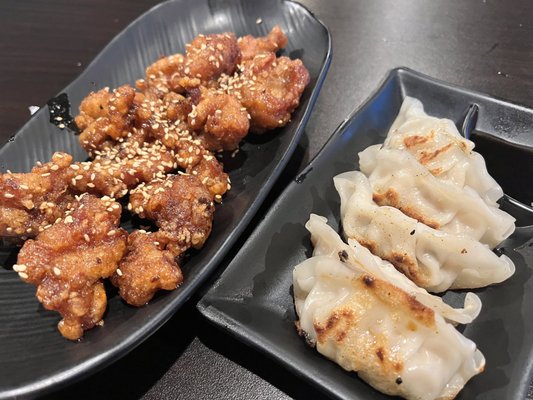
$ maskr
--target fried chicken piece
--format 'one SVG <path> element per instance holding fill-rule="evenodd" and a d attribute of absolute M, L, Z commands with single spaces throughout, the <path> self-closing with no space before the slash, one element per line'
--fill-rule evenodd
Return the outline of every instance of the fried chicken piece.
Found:
<path fill-rule="evenodd" d="M 201 84 L 212 80 L 216 80 L 221 74 L 228 74 L 230 75 L 234 73 L 241 58 L 240 50 L 234 33 L 221 33 L 223 34 L 199 35 L 190 43 L 186 47 L 186 61 L 184 71 L 186 78 L 179 81 L 181 86 L 188 89 L 197 87 Z"/>
<path fill-rule="evenodd" d="M 128 251 L 126 255 L 120 262 L 118 268 L 112 276 L 111 281 L 119 290 L 120 295 L 128 304 L 139 307 L 149 302 L 158 290 L 175 290 L 183 280 L 183 274 L 172 253 L 164 249 L 162 244 L 158 242 L 156 235 L 142 231 L 136 231 L 128 236 Z"/>
<path fill-rule="evenodd" d="M 107 159 L 103 161 L 98 157 L 93 161 L 81 162 L 75 163 L 70 166 L 70 174 L 68 182 L 71 190 L 77 193 L 89 193 L 98 196 L 106 195 L 118 199 L 126 195 L 128 190 L 126 185 L 120 178 L 115 176 L 120 167 L 114 169 L 115 163 L 111 160 Z"/>
<path fill-rule="evenodd" d="M 198 178 L 192 175 L 169 175 L 163 180 L 155 180 L 147 184 L 141 184 L 135 189 L 131 191 L 128 208 L 141 217 L 152 220 L 160 229 L 157 233 L 158 241 L 176 257 L 191 247 L 201 248 L 211 232 L 214 209 L 213 197 L 207 189 Z"/>
<path fill-rule="evenodd" d="M 146 78 L 135 81 L 137 88 L 150 97 L 154 99 L 163 97 L 170 92 L 183 92 L 183 88 L 179 85 L 178 81 L 184 76 L 185 58 L 182 54 L 175 54 L 170 56 L 161 58 L 149 66 L 146 70 Z"/>
<path fill-rule="evenodd" d="M 228 175 L 223 171 L 223 167 L 213 154 L 203 146 L 200 138 L 193 138 L 187 126 L 184 122 L 192 109 L 190 102 L 179 95 L 168 94 L 166 98 L 174 105 L 175 109 L 165 109 L 160 101 L 156 102 L 157 106 L 150 109 L 146 106 L 141 107 L 137 110 L 146 110 L 146 114 L 141 118 L 146 118 L 142 124 L 150 136 L 147 140 L 156 139 L 154 143 L 159 143 L 166 148 L 175 163 L 174 168 L 179 167 L 189 174 L 197 175 L 210 191 L 218 200 L 230 188 Z M 172 120 L 168 117 L 169 113 L 177 120 Z M 153 123 L 149 121 L 158 121 Z"/>
<path fill-rule="evenodd" d="M 70 155 L 58 152 L 53 155 L 49 163 L 36 165 L 29 173 L 6 173 L 0 175 L 0 237 L 25 239 L 30 237 L 34 237 L 46 227 L 64 215 L 65 211 L 73 204 L 73 198 L 68 192 L 68 186 L 65 178 L 68 173 L 68 168 L 72 160 Z"/>
<path fill-rule="evenodd" d="M 81 131 L 79 140 L 82 147 L 92 156 L 95 150 L 100 150 L 106 146 L 108 141 L 115 141 L 122 137 L 126 136 L 130 130 L 133 114 L 133 103 L 135 96 L 135 91 L 130 85 L 124 85 L 110 92 L 108 87 L 95 92 L 91 92 L 82 102 L 79 108 L 80 114 L 76 116 L 75 121 Z"/>
<path fill-rule="evenodd" d="M 292 60 L 286 57 L 277 58 L 273 52 L 259 55 L 248 61 L 243 62 L 241 74 L 231 77 L 221 77 L 221 87 L 237 97 L 251 116 L 250 125 L 250 131 L 256 133 L 262 133 L 268 130 L 284 126 L 289 122 L 291 114 L 298 105 L 302 94 L 310 79 L 309 73 L 300 59 Z"/>
<path fill-rule="evenodd" d="M 81 192 L 87 192 L 98 195 L 106 195 L 116 198 L 120 198 L 127 194 L 128 190 L 143 182 L 148 182 L 156 178 L 162 178 L 167 173 L 177 168 L 174 151 L 168 149 L 159 142 L 147 142 L 140 144 L 136 141 L 124 141 L 117 146 L 97 155 L 94 160 L 75 164 L 70 167 L 75 170 L 75 174 L 69 181 L 72 189 Z"/>
<path fill-rule="evenodd" d="M 269 34 L 263 37 L 254 37 L 250 35 L 243 36 L 238 39 L 238 44 L 241 51 L 243 61 L 253 59 L 256 55 L 260 54 L 273 52 L 274 53 L 283 48 L 287 45 L 288 41 L 286 36 L 277 24 L 269 33 Z"/>
<path fill-rule="evenodd" d="M 188 122 L 191 129 L 198 131 L 199 137 L 202 143 L 207 149 L 212 151 L 231 150 L 237 149 L 241 140 L 245 137 L 248 132 L 250 126 L 248 118 L 248 113 L 239 101 L 234 96 L 212 90 L 204 90 L 200 101 L 194 109 L 188 116 Z"/>
<path fill-rule="evenodd" d="M 101 280 L 112 275 L 126 250 L 127 234 L 119 225 L 121 206 L 109 198 L 98 198 L 88 195 L 82 195 L 72 212 L 38 235 L 36 239 L 27 240 L 19 253 L 17 263 L 13 268 L 25 282 L 37 285 L 36 296 L 45 309 L 58 311 L 63 319 L 57 324 L 61 334 L 68 339 L 75 340 L 81 337 L 85 331 L 100 323 L 106 308 L 106 296 Z"/>
<path fill-rule="evenodd" d="M 136 99 L 137 106 L 136 110 L 135 121 L 136 127 L 146 132 L 149 137 L 160 140 L 166 145 L 165 140 L 165 136 L 171 133 L 176 133 L 181 136 L 189 136 L 187 121 L 187 117 L 192 109 L 192 103 L 190 99 L 174 92 L 170 92 L 161 99 L 154 100 L 139 94 Z"/>
<path fill-rule="evenodd" d="M 97 144 L 93 142 L 92 153 L 94 158 L 93 162 L 75 164 L 76 173 L 69 180 L 71 189 L 77 192 L 87 192 L 99 195 L 105 194 L 117 198 L 124 196 L 128 190 L 140 183 L 147 182 L 157 177 L 162 178 L 167 173 L 179 167 L 189 173 L 198 175 L 214 195 L 222 196 L 229 188 L 229 180 L 218 160 L 196 140 L 193 141 L 186 122 L 192 107 L 190 100 L 178 94 L 170 92 L 161 99 L 151 99 L 139 93 L 135 94 L 133 117 L 131 131 L 114 140 L 108 138 L 103 142 Z"/>
<path fill-rule="evenodd" d="M 179 167 L 184 169 L 186 173 L 197 177 L 215 198 L 216 201 L 221 201 L 222 197 L 231 187 L 229 177 L 223 170 L 223 166 L 213 154 L 204 148 L 199 140 L 185 139 L 183 138 L 174 142 L 174 150 L 176 153 L 176 160 Z"/>

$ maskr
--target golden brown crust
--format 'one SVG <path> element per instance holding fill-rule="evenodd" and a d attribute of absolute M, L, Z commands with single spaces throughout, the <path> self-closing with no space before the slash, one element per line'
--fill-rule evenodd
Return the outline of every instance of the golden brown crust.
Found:
<path fill-rule="evenodd" d="M 36 240 L 27 240 L 19 253 L 17 264 L 14 268 L 23 280 L 37 286 L 37 297 L 46 309 L 58 311 L 63 318 L 58 327 L 64 337 L 74 340 L 82 336 L 84 330 L 90 329 L 101 321 L 106 305 L 106 299 L 101 280 L 110 276 L 116 270 L 118 263 L 125 253 L 127 233 L 119 227 L 121 205 L 108 198 L 99 199 L 91 195 L 83 195 L 76 204 L 74 210 L 52 226 L 38 235 Z"/>
<path fill-rule="evenodd" d="M 240 50 L 234 33 L 221 33 L 223 34 L 199 35 L 186 47 L 186 65 L 184 71 L 186 76 L 190 78 L 196 78 L 203 82 L 205 82 L 217 79 L 222 74 L 233 74 L 241 58 Z"/>
<path fill-rule="evenodd" d="M 391 263 L 399 271 L 405 274 L 407 277 L 418 285 L 424 287 L 428 282 L 427 278 L 419 269 L 417 260 L 409 257 L 407 253 L 400 253 L 393 251 L 390 253 L 386 253 L 380 250 L 380 247 L 377 242 L 371 241 L 363 237 L 358 236 L 356 239 L 361 245 L 367 248 L 370 252 Z"/>
<path fill-rule="evenodd" d="M 364 375 L 364 379 L 371 383 L 380 382 L 380 390 L 390 394 L 395 394 L 396 385 L 396 379 L 401 376 L 405 367 L 404 360 L 389 341 L 388 335 L 382 332 L 365 318 L 368 313 L 387 313 L 389 321 L 393 326 L 397 324 L 399 330 L 405 327 L 411 330 L 415 330 L 425 328 L 435 330 L 436 328 L 434 312 L 400 289 L 386 282 L 368 275 L 363 275 L 352 281 L 354 287 L 353 294 L 346 299 L 341 305 L 334 307 L 329 316 L 322 321 L 315 321 L 314 328 L 317 335 L 316 345 L 320 351 L 334 356 L 338 363 L 344 368 Z"/>
<path fill-rule="evenodd" d="M 6 173 L 0 175 L 0 237 L 24 239 L 34 237 L 59 218 L 69 209 L 74 199 L 68 192 L 68 186 L 66 182 L 66 178 L 72 157 L 65 153 L 54 153 L 51 162 L 36 166 L 28 173 Z"/>
<path fill-rule="evenodd" d="M 108 88 L 101 89 L 97 92 L 91 92 L 82 102 L 80 106 L 80 114 L 74 119 L 81 131 L 80 138 L 80 144 L 91 156 L 95 150 L 100 150 L 108 140 L 115 141 L 122 137 L 126 136 L 131 127 L 132 115 L 132 108 L 135 92 L 131 86 L 124 85 L 110 92 Z"/>
<path fill-rule="evenodd" d="M 394 188 L 390 188 L 384 193 L 373 192 L 373 201 L 380 206 L 390 206 L 398 209 L 408 216 L 434 229 L 439 229 L 441 225 L 437 222 L 428 217 L 420 213 L 416 208 L 409 206 L 404 205 L 401 201 L 398 193 Z"/>
<path fill-rule="evenodd" d="M 250 125 L 248 118 L 249 114 L 239 101 L 233 96 L 223 93 L 219 93 L 213 90 L 207 90 L 202 93 L 201 100 L 191 113 L 189 114 L 188 121 L 190 128 L 199 132 L 202 143 L 207 149 L 212 151 L 223 150 L 234 150 L 238 148 L 241 140 L 245 137 L 248 132 Z"/>
<path fill-rule="evenodd" d="M 128 304 L 139 307 L 151 300 L 158 290 L 174 290 L 183 280 L 183 276 L 179 266 L 171 252 L 163 249 L 163 244 L 157 241 L 156 235 L 142 231 L 135 231 L 128 237 L 128 251 L 125 257 L 121 260 L 117 269 L 111 278 L 112 283 L 119 288 L 119 294 Z"/>
<path fill-rule="evenodd" d="M 288 41 L 286 36 L 278 25 L 276 25 L 267 36 L 257 38 L 250 35 L 247 35 L 238 39 L 238 44 L 241 51 L 243 61 L 253 59 L 257 54 L 274 53 L 283 48 L 287 45 Z"/>
<path fill-rule="evenodd" d="M 278 57 L 273 53 L 264 53 L 242 63 L 240 75 L 222 81 L 222 87 L 226 87 L 228 92 L 238 98 L 250 115 L 250 132 L 260 133 L 286 125 L 290 120 L 291 114 L 299 104 L 300 98 L 310 79 L 309 73 L 300 59 L 292 60 L 286 57 Z"/>
<path fill-rule="evenodd" d="M 199 179 L 192 175 L 177 175 L 168 176 L 163 180 L 153 181 L 146 185 L 141 185 L 131 192 L 128 208 L 141 217 L 153 220 L 160 229 L 157 233 L 157 240 L 161 243 L 177 257 L 190 247 L 201 248 L 211 232 L 214 209 L 213 197 Z"/>
<path fill-rule="evenodd" d="M 143 92 L 153 98 L 161 98 L 171 91 L 182 92 L 183 89 L 178 82 L 184 75 L 183 71 L 185 67 L 185 57 L 181 54 L 176 54 L 161 58 L 149 66 L 146 70 L 146 75 L 145 79 L 137 80 L 136 87 Z"/>

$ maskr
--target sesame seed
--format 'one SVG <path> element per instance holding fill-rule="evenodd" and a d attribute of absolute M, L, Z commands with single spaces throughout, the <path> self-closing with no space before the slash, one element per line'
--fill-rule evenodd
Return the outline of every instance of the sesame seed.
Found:
<path fill-rule="evenodd" d="M 110 230 L 107 234 L 107 236 L 111 236 L 115 235 L 116 231 L 114 230 Z"/>
<path fill-rule="evenodd" d="M 21 278 L 26 279 L 28 279 L 28 275 L 24 272 L 19 272 L 18 274 Z"/>
<path fill-rule="evenodd" d="M 22 272 L 26 271 L 27 267 L 25 264 L 14 264 L 13 266 L 13 270 L 16 272 Z"/>
<path fill-rule="evenodd" d="M 86 242 L 90 242 L 90 238 L 88 234 L 84 234 L 84 239 Z"/>
<path fill-rule="evenodd" d="M 123 276 L 123 274 L 121 270 L 122 269 L 117 268 L 117 270 L 116 271 L 118 276 Z"/>
<path fill-rule="evenodd" d="M 59 276 L 61 274 L 61 270 L 57 267 L 55 267 L 54 266 L 53 271 L 56 276 Z"/>
<path fill-rule="evenodd" d="M 4 196 L 6 198 L 13 198 L 16 196 L 13 194 L 9 193 L 5 193 Z"/>
<path fill-rule="evenodd" d="M 69 215 L 65 217 L 64 222 L 67 224 L 73 223 L 73 217 L 70 215 Z"/>

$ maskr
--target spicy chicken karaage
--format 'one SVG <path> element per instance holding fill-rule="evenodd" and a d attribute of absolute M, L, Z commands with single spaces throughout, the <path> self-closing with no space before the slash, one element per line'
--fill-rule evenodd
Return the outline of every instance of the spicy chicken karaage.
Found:
<path fill-rule="evenodd" d="M 57 326 L 63 336 L 71 340 L 80 338 L 84 331 L 93 327 L 102 321 L 107 301 L 102 279 L 110 277 L 115 271 L 126 250 L 127 234 L 119 225 L 121 210 L 120 204 L 107 197 L 98 198 L 88 194 L 79 196 L 71 212 L 67 212 L 65 217 L 41 233 L 34 239 L 27 240 L 18 254 L 17 264 L 13 268 L 25 282 L 31 283 L 37 286 L 36 296 L 46 309 L 60 312 L 62 319 Z"/>
<path fill-rule="evenodd" d="M 216 202 L 231 188 L 230 180 L 216 154 L 223 151 L 236 151 L 249 131 L 259 133 L 286 125 L 310 78 L 301 61 L 275 55 L 288 43 L 285 35 L 277 25 L 266 37 L 245 36 L 239 39 L 232 33 L 200 35 L 187 45 L 184 53 L 161 58 L 146 68 L 146 76 L 136 82 L 135 88 L 127 84 L 115 89 L 105 88 L 91 93 L 82 101 L 75 121 L 80 130 L 80 144 L 88 153 L 90 160 L 75 163 L 67 153 L 56 153 L 49 163 L 37 165 L 29 174 L 0 174 L 0 237 L 26 241 L 13 268 L 23 280 L 37 286 L 37 297 L 46 309 L 58 311 L 62 317 L 58 327 L 62 335 L 71 340 L 79 339 L 86 330 L 102 323 L 107 301 L 103 280 L 107 278 L 118 288 L 120 296 L 130 305 L 141 306 L 151 300 L 158 290 L 174 290 L 184 279 L 179 263 L 189 248 L 202 248 L 211 233 Z M 136 230 L 129 235 L 119 227 L 122 208 L 115 199 L 128 198 L 128 210 L 155 225 L 155 231 Z"/>

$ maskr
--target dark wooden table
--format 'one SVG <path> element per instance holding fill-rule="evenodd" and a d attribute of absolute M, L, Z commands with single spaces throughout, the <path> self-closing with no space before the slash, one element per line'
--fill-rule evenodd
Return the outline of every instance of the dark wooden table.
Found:
<path fill-rule="evenodd" d="M 533 3 L 529 0 L 504 1 L 488 0 L 410 0 L 336 1 L 302 0 L 330 29 L 333 37 L 333 59 L 330 70 L 300 146 L 302 161 L 290 163 L 256 221 L 280 191 L 319 150 L 336 127 L 355 108 L 360 106 L 393 67 L 406 66 L 434 77 L 528 106 L 533 108 Z M 206 323 L 195 309 L 200 292 L 161 329 L 123 359 L 85 379 L 50 395 L 49 398 L 173 398 L 194 399 L 321 398 L 316 389 L 287 373 L 284 369 L 257 352 L 244 346 Z M 87 0 L 72 2 L 65 0 L 3 0 L 0 4 L 0 144 L 6 142 L 29 118 L 29 105 L 42 106 L 80 73 L 105 44 L 134 19 L 155 4 L 154 0 L 119 1 L 115 0 Z M 209 287 L 212 280 L 204 285 L 203 291 Z"/>

